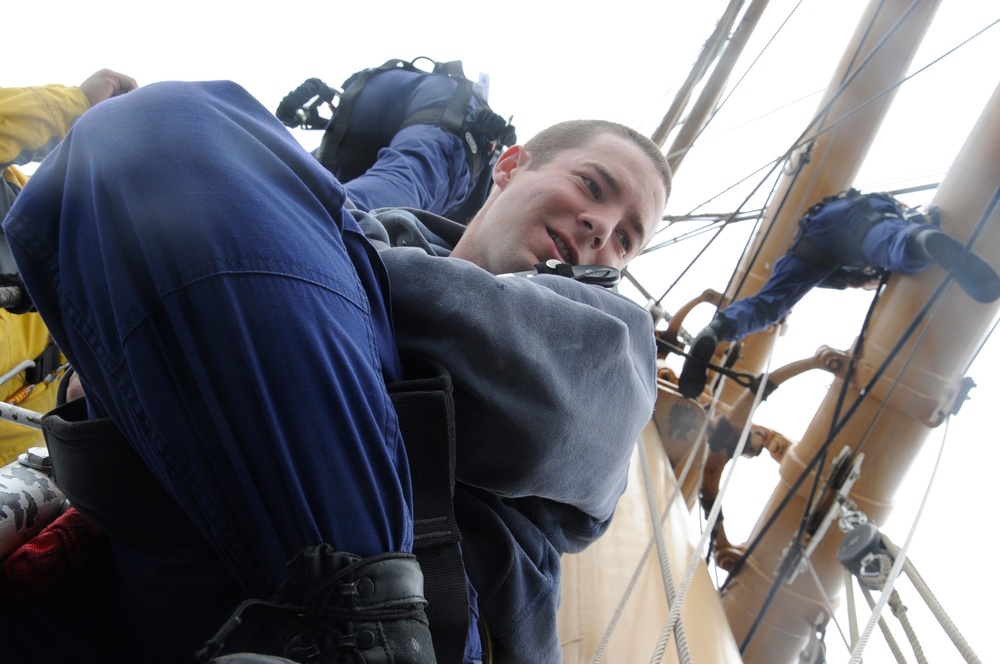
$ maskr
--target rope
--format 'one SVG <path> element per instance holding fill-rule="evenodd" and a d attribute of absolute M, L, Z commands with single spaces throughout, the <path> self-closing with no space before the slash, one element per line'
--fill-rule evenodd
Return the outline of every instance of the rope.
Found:
<path fill-rule="evenodd" d="M 885 620 L 879 617 L 878 622 L 884 638 L 889 648 L 896 660 L 900 664 L 906 664 L 906 659 L 901 649 L 892 634 Z M 874 610 L 876 603 L 872 595 L 870 590 L 862 585 L 861 589 L 870 607 Z M 860 643 L 860 638 L 856 645 Z"/>
<path fill-rule="evenodd" d="M 627 602 L 638 583 L 643 567 L 651 554 L 654 543 L 652 536 L 637 564 L 634 572 L 622 595 L 595 653 L 590 664 L 598 664 L 603 658 L 610 640 L 624 611 Z M 689 456 L 676 483 L 673 488 L 669 497 L 665 502 L 666 506 L 658 516 L 661 523 L 665 520 L 671 506 L 676 499 L 692 467 L 696 456 L 695 452 L 700 452 L 703 463 L 708 451 L 707 440 L 704 435 L 708 421 L 706 417 L 696 439 L 695 449 Z"/>
<path fill-rule="evenodd" d="M 918 664 L 927 664 L 926 656 L 924 654 L 918 638 L 908 618 L 906 606 L 903 604 L 898 592 L 893 590 L 890 596 L 888 603 L 893 614 L 900 623 L 910 643 L 916 657 Z"/>
<path fill-rule="evenodd" d="M 816 572 L 815 568 L 812 564 L 811 560 L 806 559 L 806 567 L 818 591 L 829 614 L 833 617 L 836 612 L 831 601 L 824 588 Z M 845 635 L 838 621 L 834 618 L 833 622 L 843 642 L 850 649 L 850 644 L 847 635 Z M 848 603 L 853 605 L 853 601 L 849 598 Z"/>
<path fill-rule="evenodd" d="M 770 519 L 741 558 L 733 574 L 749 556 L 753 549 L 760 541 L 776 520 L 777 516 L 788 506 L 791 498 L 817 465 L 821 466 L 825 461 L 829 448 L 839 433 L 854 414 L 870 390 L 901 349 L 903 344 L 913 334 L 916 326 L 926 314 L 929 306 L 936 304 L 935 313 L 943 302 L 938 299 L 947 283 L 946 279 L 925 306 L 873 376 L 869 383 L 844 417 L 831 431 L 826 440 L 797 479 Z M 791 544 L 791 549 L 782 562 L 773 582 L 762 611 L 756 618 L 741 647 L 741 652 L 745 652 L 763 618 L 763 614 L 773 601 L 784 578 L 790 572 L 789 563 L 801 549 L 806 524 L 811 513 L 811 507 L 820 474 L 817 469 L 814 476 L 814 484 L 797 533 Z M 923 336 L 927 334 L 929 328 L 925 328 L 912 348 L 904 363 L 903 368 L 888 389 L 885 398 L 881 401 L 866 430 L 852 451 L 855 456 L 864 445 L 880 414 L 885 409 L 903 374 L 911 362 Z"/>
<path fill-rule="evenodd" d="M 673 607 L 676 602 L 676 595 L 671 567 L 663 534 L 662 522 L 658 519 L 653 519 L 653 530 L 668 606 Z M 652 477 L 647 456 L 644 445 L 640 444 L 638 448 L 640 463 L 648 507 L 651 515 L 658 514 L 656 499 L 652 483 Z M 691 664 L 691 658 L 682 621 L 677 621 L 674 626 L 673 633 L 676 639 L 676 647 L 680 664 Z"/>
<path fill-rule="evenodd" d="M 761 181 L 756 185 L 737 208 L 733 215 L 739 214 L 740 210 L 760 188 L 767 179 L 773 175 L 778 166 L 789 159 L 794 152 L 804 147 L 816 138 L 834 130 L 847 121 L 902 85 L 941 61 L 1000 23 L 998 19 L 960 42 L 926 64 L 875 95 L 827 127 L 817 130 L 815 134 L 809 134 L 820 118 L 826 118 L 834 103 L 843 92 L 847 84 L 857 76 L 884 45 L 888 38 L 915 9 L 920 0 L 916 0 L 889 31 L 874 47 L 865 59 L 847 76 L 827 103 L 816 115 L 807 127 L 783 154 L 763 165 L 743 178 L 697 206 L 687 216 L 692 216 L 696 210 L 705 206 L 715 199 L 764 171 Z M 658 303 L 670 293 L 683 275 L 690 269 L 690 264 L 656 302 Z M 643 254 L 659 248 L 664 245 L 648 246 Z M 690 262 L 696 262 L 704 250 Z"/>
<path fill-rule="evenodd" d="M 763 375 L 751 409 L 751 415 L 745 423 L 733 455 L 734 461 L 720 484 L 718 495 L 707 518 L 705 528 L 695 548 L 695 553 L 689 563 L 677 602 L 672 607 L 666 623 L 661 631 L 651 664 L 657 664 L 661 659 L 674 624 L 679 618 L 681 607 L 696 573 L 700 558 L 697 554 L 705 548 L 721 512 L 722 501 L 737 466 L 736 462 L 742 454 L 748 440 L 752 422 L 752 414 L 762 401 L 769 373 L 770 356 L 768 366 Z M 714 409 L 718 396 L 711 402 Z"/>
<path fill-rule="evenodd" d="M 968 664 L 980 664 L 980 660 L 931 591 L 908 557 L 904 562 L 904 571 L 933 614 Z M 883 534 L 882 540 L 888 551 L 894 556 L 900 555 L 900 549 Z"/>
<path fill-rule="evenodd" d="M 848 646 L 848 650 L 857 642 L 858 634 L 857 609 L 852 585 L 853 583 L 853 574 L 845 568 L 843 568 L 845 579 L 844 586 L 847 590 L 846 597 L 848 615 L 850 639 Z"/>

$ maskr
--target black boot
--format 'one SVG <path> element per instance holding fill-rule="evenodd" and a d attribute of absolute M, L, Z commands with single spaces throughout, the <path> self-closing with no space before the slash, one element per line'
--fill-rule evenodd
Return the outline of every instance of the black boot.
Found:
<path fill-rule="evenodd" d="M 437 664 L 425 611 L 426 603 L 423 594 L 423 576 L 415 556 L 403 553 L 390 553 L 363 559 L 355 555 L 337 551 L 325 544 L 302 550 L 289 564 L 292 580 L 283 584 L 272 602 L 246 602 L 202 652 L 202 656 L 221 649 L 225 640 L 241 621 L 239 613 L 255 604 L 274 614 L 274 618 L 263 622 L 268 632 L 272 628 L 279 631 L 283 657 L 293 661 L 314 664 Z M 215 662 L 283 662 L 281 658 L 241 659 L 260 655 L 238 654 L 211 660 Z M 269 641 L 268 635 L 258 635 L 260 641 Z"/>
<path fill-rule="evenodd" d="M 684 397 L 695 398 L 702 394 L 706 384 L 708 364 L 712 358 L 719 342 L 732 334 L 735 330 L 735 322 L 719 314 L 714 320 L 695 337 L 689 350 L 689 356 L 685 361 L 678 383 L 679 390 Z"/>
<path fill-rule="evenodd" d="M 908 248 L 914 255 L 931 260 L 950 272 L 958 284 L 973 300 L 983 303 L 992 302 L 1000 298 L 1000 277 L 984 259 L 972 252 L 966 252 L 962 243 L 936 228 L 922 228 L 909 237 Z"/>

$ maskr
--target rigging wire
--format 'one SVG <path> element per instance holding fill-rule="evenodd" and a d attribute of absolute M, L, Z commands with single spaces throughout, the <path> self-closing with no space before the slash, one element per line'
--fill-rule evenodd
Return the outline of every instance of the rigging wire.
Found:
<path fill-rule="evenodd" d="M 724 589 L 740 570 L 747 559 L 786 508 L 804 481 L 825 458 L 828 448 L 857 410 L 924 319 L 931 313 L 936 312 L 942 303 L 941 298 L 946 288 L 951 284 L 952 276 L 950 271 L 946 276 L 888 354 L 842 419 L 837 422 L 820 448 L 793 483 L 786 494 L 764 526 L 737 562 L 720 591 Z M 903 372 L 910 362 L 922 338 L 928 331 L 929 325 L 921 333 L 906 359 L 901 370 L 888 389 L 886 397 L 881 402 L 867 429 L 853 450 L 853 454 L 857 454 L 867 440 L 871 430 L 902 377 Z M 745 651 L 785 576 L 789 571 L 785 562 L 792 556 L 786 556 L 772 584 L 771 590 L 763 607 L 757 616 L 741 647 L 741 652 Z M 966 246 L 967 250 L 973 246 L 1000 200 L 1000 188 L 998 188 L 986 208 Z M 800 547 L 801 528 L 793 544 Z"/>
<path fill-rule="evenodd" d="M 862 48 L 874 27 L 875 18 L 881 10 L 881 5 L 866 28 L 864 38 L 859 40 L 841 81 L 831 98 L 813 118 L 790 148 L 786 151 L 782 163 L 788 162 L 800 148 L 813 145 L 819 136 L 838 127 L 853 114 L 848 114 L 828 127 L 821 127 L 827 121 L 836 101 L 845 93 L 849 85 L 871 62 L 914 10 L 921 0 L 915 0 L 873 47 L 870 53 L 855 67 Z M 801 175 L 803 167 L 810 161 L 805 153 L 800 159 L 791 176 L 791 185 L 786 188 L 772 219 L 779 218 L 789 200 L 794 184 Z M 753 266 L 774 227 L 772 223 L 766 230 L 759 242 L 757 252 L 752 258 L 749 264 Z M 749 268 L 744 273 L 734 293 L 744 286 L 749 273 Z M 809 185 L 810 190 L 815 183 L 821 169 L 817 168 L 813 172 L 812 181 Z M 817 127 L 816 133 L 812 134 L 813 127 Z M 777 187 L 776 181 L 772 194 Z"/>
<path fill-rule="evenodd" d="M 889 37 L 893 34 L 916 7 L 920 0 L 915 0 L 899 19 L 895 23 L 890 29 L 885 36 L 882 37 L 865 58 L 855 69 L 847 68 L 849 73 L 845 75 L 844 79 L 830 100 L 801 134 L 795 145 L 785 153 L 785 158 L 791 155 L 797 148 L 805 145 L 803 139 L 809 132 L 812 126 L 818 122 L 821 117 L 825 118 L 832 108 L 833 102 L 844 92 L 846 85 L 858 75 L 884 45 Z M 925 70 L 930 66 L 938 62 L 944 57 L 972 40 L 1000 21 L 998 20 L 976 33 L 948 51 L 943 55 L 935 59 L 909 76 L 902 79 L 898 82 L 876 95 L 840 120 L 834 124 L 820 130 L 816 135 L 831 130 L 850 117 L 859 112 L 875 101 L 914 76 Z M 723 590 L 728 582 L 739 569 L 751 551 L 756 542 L 753 542 L 750 549 L 743 555 L 734 570 L 729 576 L 723 586 Z M 763 536 L 776 516 L 783 509 L 792 494 L 788 494 L 769 524 L 758 536 L 758 539 Z M 817 462 L 824 462 L 827 446 L 823 446 L 819 454 L 823 455 L 823 458 L 814 458 L 809 466 L 815 466 Z M 779 205 L 778 215 L 780 213 L 780 206 L 783 206 L 787 199 L 787 190 L 786 197 Z M 837 426 L 838 431 L 846 423 L 846 419 Z M 805 473 L 811 472 L 809 467 L 802 472 Z M 852 413 L 857 407 L 857 403 L 852 409 Z M 676 282 L 669 288 L 676 286 Z M 809 140 L 814 140 L 814 136 Z"/>
<path fill-rule="evenodd" d="M 691 143 L 681 152 L 676 152 L 665 156 L 670 159 L 687 153 L 693 145 L 701 136 L 713 118 L 726 104 L 747 76 L 785 27 L 802 4 L 804 0 L 800 0 L 788 13 L 782 22 L 747 67 L 744 72 L 722 100 L 717 104 L 701 127 L 691 139 Z"/>
<path fill-rule="evenodd" d="M 798 563 L 809 514 L 818 486 L 820 474 L 817 470 L 797 533 L 783 559 L 771 588 L 746 635 L 740 647 L 741 654 L 745 652 L 774 601 L 785 577 L 792 571 L 789 566 Z M 823 109 L 817 114 L 795 142 L 802 142 L 814 125 L 827 119 L 835 101 L 844 93 L 849 82 L 860 73 L 914 8 L 915 2 L 875 46 L 861 65 L 854 69 L 853 65 L 865 40 L 859 40 L 856 50 L 851 59 L 851 66 L 846 68 L 844 78 Z M 797 489 L 797 485 L 786 496 L 765 527 L 740 558 L 722 586 L 723 591 L 748 558 L 753 549 L 781 513 Z M 828 439 L 809 465 L 825 465 L 827 450 L 833 439 Z M 777 218 L 787 203 L 792 190 L 790 185 L 785 191 L 772 218 Z M 751 258 L 750 265 L 756 261 L 774 225 L 768 227 L 757 246 L 757 253 Z M 806 161 L 801 159 L 791 178 L 793 183 L 801 174 Z M 786 151 L 783 161 L 787 161 L 797 149 L 794 145 Z M 746 270 L 735 292 L 742 288 L 750 270 Z M 807 468 L 799 477 L 798 485 L 806 478 Z M 872 29 L 874 18 L 867 27 L 866 36 Z M 727 291 L 732 287 L 734 273 Z M 833 124 L 831 128 L 837 126 L 842 120 Z M 809 140 L 814 141 L 819 132 Z M 813 179 L 817 178 L 815 170 Z"/>
<path fill-rule="evenodd" d="M 751 191 L 740 204 L 733 213 L 728 216 L 718 228 L 713 236 L 690 262 L 661 296 L 656 300 L 656 304 L 660 305 L 662 301 L 673 289 L 719 236 L 726 226 L 741 213 L 743 206 L 747 204 L 756 192 L 773 173 L 776 169 L 780 161 L 776 161 L 771 163 L 771 168 L 769 172 Z M 768 198 L 772 195 L 777 183 L 775 182 L 769 195 Z M 757 221 L 758 227 L 762 218 L 762 214 L 757 217 Z M 761 214 L 767 206 L 761 209 Z M 735 269 L 733 275 L 730 280 L 735 276 Z M 752 238 L 755 233 L 751 233 Z"/>
<path fill-rule="evenodd" d="M 936 304 L 952 279 L 949 273 L 936 289 L 920 312 L 916 316 L 883 361 L 846 414 L 832 427 L 824 445 L 806 467 L 776 511 L 778 514 L 787 504 L 788 500 L 801 484 L 802 476 L 811 472 L 820 453 L 828 447 L 858 409 L 865 398 L 881 378 L 883 374 L 922 321 Z M 1000 200 L 1000 188 L 998 188 L 986 208 L 966 246 L 968 250 L 975 243 Z M 758 541 L 773 524 L 769 521 L 755 540 L 737 563 L 733 573 L 737 572 Z M 890 392 L 895 388 L 895 383 L 889 388 Z M 863 439 L 855 452 L 860 450 Z M 926 328 L 921 336 L 927 332 Z M 911 357 L 915 349 L 911 350 Z M 898 375 L 895 382 L 899 381 Z"/>
<path fill-rule="evenodd" d="M 918 591 L 955 645 L 968 662 L 978 661 L 968 644 L 941 607 L 911 562 L 907 560 L 904 564 L 904 569 L 913 582 Z M 811 562 L 807 560 L 807 565 L 817 589 L 823 599 L 828 612 L 849 650 L 853 647 L 844 635 L 836 618 L 835 611 Z M 878 621 L 889 647 L 900 662 L 906 662 L 881 616 Z M 883 541 L 889 553 L 894 556 L 898 555 L 899 549 L 882 534 Z M 916 638 L 908 624 L 903 625 L 915 649 L 919 648 Z M 847 571 L 848 602 L 852 604 L 853 595 L 850 590 L 854 576 Z M 939 453 L 939 460 L 943 453 L 943 449 L 948 437 L 948 418 L 945 423 L 945 429 L 942 439 L 942 453 Z M 874 608 L 874 602 L 867 587 L 861 585 L 870 606 Z M 933 483 L 933 476 L 929 481 L 925 493 L 930 494 Z M 898 616 L 898 611 L 895 607 L 893 612 L 903 624 L 905 616 Z M 915 531 L 917 522 L 912 525 Z M 854 616 L 852 611 L 852 625 Z"/>
<path fill-rule="evenodd" d="M 899 549 L 894 563 L 890 571 L 883 590 L 864 631 L 855 645 L 850 658 L 849 664 L 861 664 L 861 655 L 866 646 L 875 625 L 880 619 L 885 606 L 894 592 L 895 583 L 906 562 L 909 549 L 927 503 L 930 493 L 930 489 L 939 470 L 947 436 L 948 425 L 950 421 L 950 417 L 945 420 L 945 430 L 931 474 L 927 487 L 922 498 L 915 517 L 902 548 Z"/>
<path fill-rule="evenodd" d="M 771 166 L 771 169 L 765 177 L 768 177 L 774 169 L 774 164 L 783 162 L 788 159 L 794 151 L 808 144 L 804 139 L 820 119 L 825 120 L 832 109 L 833 104 L 844 92 L 848 83 L 862 71 L 867 63 L 877 54 L 888 38 L 898 27 L 903 19 L 900 19 L 890 30 L 873 48 L 871 52 L 855 71 L 848 68 L 849 74 L 842 80 L 836 91 L 832 95 L 823 108 L 821 108 L 806 127 L 792 144 L 782 155 L 762 166 L 739 182 L 745 181 L 757 173 Z M 839 122 L 825 129 L 818 130 L 817 136 L 837 126 Z M 921 0 L 914 0 L 914 4 L 908 9 L 904 17 L 910 13 Z M 694 209 L 694 211 L 718 197 L 718 193 L 716 196 L 703 203 Z M 723 189 L 723 193 L 731 188 Z M 853 57 L 857 57 L 857 51 Z M 852 65 L 854 61 L 852 58 Z"/>
<path fill-rule="evenodd" d="M 814 135 L 809 133 L 820 119 L 826 119 L 834 103 L 843 93 L 847 85 L 857 76 L 884 45 L 886 41 L 900 26 L 922 0 L 915 0 L 857 67 L 846 74 L 844 79 L 830 99 L 816 115 L 790 147 L 780 156 L 768 162 L 746 176 L 695 207 L 686 216 L 692 216 L 694 212 L 763 171 L 767 171 L 760 181 L 739 205 L 733 215 L 738 214 L 767 178 L 772 176 L 778 164 L 784 163 L 798 150 L 805 147 L 816 138 L 834 130 L 847 121 L 902 85 L 941 61 L 1000 23 L 1000 18 L 974 33 L 918 69 L 873 96 L 865 102 L 847 113 L 831 125 L 817 129 Z M 690 268 L 685 269 L 657 301 L 658 305 L 673 289 Z M 705 251 L 701 251 L 691 262 L 695 263 Z M 661 246 L 646 248 L 643 254 Z"/>
<path fill-rule="evenodd" d="M 818 95 L 825 91 L 821 88 L 797 98 L 754 117 L 744 121 L 720 132 L 709 136 L 704 139 L 701 144 L 716 141 L 732 133 L 754 124 L 781 111 L 795 106 Z M 707 125 L 703 131 L 707 130 Z M 690 149 L 694 147 L 693 144 Z"/>
<path fill-rule="evenodd" d="M 983 217 L 979 222 L 977 229 L 972 238 L 970 238 L 969 247 L 973 244 L 975 240 L 982 231 L 983 226 L 993 208 L 996 204 L 996 196 L 987 208 L 987 210 Z M 832 436 L 836 435 L 845 424 L 849 418 L 858 407 L 860 399 L 856 402 L 847 416 L 842 421 L 837 424 L 834 431 L 831 432 L 831 438 L 828 438 L 828 445 L 832 440 Z M 786 500 L 782 502 L 775 514 L 765 527 L 763 531 L 759 534 L 757 539 L 763 536 L 769 528 L 775 517 L 787 504 L 787 500 L 790 499 L 791 493 L 786 496 Z M 756 543 L 756 541 L 751 543 L 750 548 L 744 554 L 738 562 L 732 573 L 726 581 L 728 584 L 729 579 L 738 571 Z M 915 328 L 915 325 L 926 312 L 926 306 L 924 311 L 922 312 L 910 327 L 904 336 L 909 336 Z M 1000 21 L 998 20 L 993 23 L 988 27 L 981 30 L 971 37 L 962 42 L 962 44 L 968 43 L 973 38 L 979 35 Z M 809 467 L 803 470 L 803 473 L 811 472 L 812 467 L 818 459 L 814 458 Z M 884 363 L 883 366 L 872 380 L 874 381 L 878 376 L 879 378 L 886 365 Z M 894 357 L 901 344 L 897 344 L 897 347 L 888 359 Z M 948 282 L 947 278 L 941 285 L 938 290 L 940 291 Z M 948 53 L 953 52 L 957 47 L 949 50 Z M 821 448 L 821 452 L 825 452 L 825 446 Z M 793 490 L 794 492 L 798 487 L 798 482 Z M 940 57 L 932 62 L 938 62 L 941 58 Z M 920 69 L 917 73 L 926 69 L 926 67 Z M 863 393 L 863 394 L 867 394 L 867 389 Z M 726 584 L 724 582 L 723 588 L 724 590 Z M 874 385 L 873 381 L 869 386 Z M 935 296 L 938 294 L 936 291 Z M 931 301 L 934 300 L 933 296 Z"/>
<path fill-rule="evenodd" d="M 811 560 L 806 559 L 806 567 L 830 616 L 835 616 L 836 611 L 834 609 L 832 600 L 827 594 Z M 845 646 L 850 649 L 850 641 L 844 633 L 838 621 L 834 617 L 833 622 Z"/>
<path fill-rule="evenodd" d="M 798 529 L 790 544 L 789 550 L 785 553 L 765 600 L 741 646 L 741 652 L 745 652 L 769 608 L 785 580 L 799 560 L 808 525 L 816 507 L 814 503 L 822 469 L 825 463 L 830 447 L 839 431 L 857 410 L 853 408 L 842 422 L 838 422 L 836 426 L 831 426 L 831 432 L 814 457 L 818 462 L 815 474 L 811 472 L 813 482 Z M 856 456 L 869 437 L 871 431 L 895 390 L 928 328 L 925 328 L 907 357 L 900 372 L 887 391 L 885 398 L 881 400 L 865 431 L 852 451 L 852 456 Z M 910 337 L 914 329 L 912 325 L 903 336 L 902 341 Z M 784 501 L 774 514 L 780 514 L 787 505 Z M 886 366 L 894 357 L 894 353 L 888 357 L 882 366 Z M 749 547 L 740 561 L 749 556 Z M 762 530 L 756 541 L 760 541 L 764 534 Z M 854 404 L 859 405 L 863 399 L 861 396 Z M 832 476 L 827 479 L 828 483 L 834 480 Z M 807 478 L 804 473 L 799 479 Z M 846 379 L 841 385 L 848 385 Z M 938 301 L 938 307 L 943 302 Z M 902 347 L 897 343 L 897 349 Z"/>
<path fill-rule="evenodd" d="M 883 44 L 884 39 L 878 43 L 865 61 L 845 80 L 827 103 L 794 142 L 791 147 L 778 157 L 765 163 L 746 176 L 695 207 L 685 217 L 691 217 L 694 212 L 768 168 L 773 166 L 776 162 L 780 163 L 786 160 L 797 150 L 806 146 L 813 139 L 835 129 L 842 123 L 864 110 L 870 105 L 967 45 L 1000 23 L 999 18 L 955 45 L 910 74 L 873 96 L 867 101 L 850 112 L 833 124 L 818 130 L 808 141 L 804 139 L 820 115 L 827 114 L 836 100 L 843 92 L 845 84 L 850 82 L 863 68 L 867 62 Z M 899 190 L 904 193 L 921 190 L 921 187 Z M 765 177 L 766 178 L 773 172 L 772 168 Z M 892 29 L 898 28 L 899 21 Z M 656 233 L 665 229 L 661 228 Z"/>
<path fill-rule="evenodd" d="M 718 226 L 746 221 L 760 217 L 764 209 L 758 209 L 742 212 L 738 211 L 724 215 L 715 214 L 707 215 L 692 215 L 686 219 L 704 219 L 709 222 L 695 229 L 687 231 L 679 236 L 671 238 L 655 245 L 647 247 L 643 253 L 650 253 L 656 250 L 682 242 L 707 232 Z"/>
<path fill-rule="evenodd" d="M 829 127 L 824 128 L 818 133 L 823 133 L 831 130 L 837 126 L 842 122 L 859 112 L 879 98 L 883 96 L 900 85 L 904 82 L 908 81 L 909 79 L 925 70 L 929 67 L 942 59 L 947 55 L 953 52 L 966 43 L 972 39 L 978 36 L 984 32 L 988 29 L 992 27 L 998 22 L 1000 22 L 1000 20 L 998 20 L 988 26 L 971 37 L 967 39 L 957 46 L 947 52 L 943 55 L 926 65 L 909 76 L 903 79 L 894 85 L 888 88 L 878 95 L 874 97 L 863 105 L 851 112 L 846 116 L 833 125 Z M 859 401 L 855 403 L 850 412 L 845 416 L 844 420 L 839 423 L 834 433 L 839 432 L 842 427 L 850 417 L 853 413 L 857 405 L 860 401 L 860 398 Z M 793 150 L 806 144 L 801 141 L 801 136 L 800 138 L 789 152 Z M 692 235 L 699 234 L 706 232 L 710 232 L 712 227 L 711 224 L 708 228 L 701 229 L 696 233 L 692 233 Z M 765 166 L 755 172 L 759 172 L 768 166 Z M 771 162 L 772 164 L 776 163 L 780 163 L 780 160 L 776 160 L 775 162 Z M 752 176 L 752 175 L 740 181 L 742 182 Z M 671 244 L 674 242 L 664 243 L 664 247 L 667 244 Z M 633 279 L 633 282 L 636 283 L 637 287 L 639 286 L 637 282 Z M 786 157 L 783 157 L 782 160 L 786 158 L 789 153 L 786 153 Z M 703 207 L 707 202 L 699 206 L 699 207 Z M 803 472 L 809 472 L 808 468 Z M 729 578 L 732 578 L 733 574 L 731 573 Z M 658 246 L 650 249 L 660 248 Z M 873 378 L 873 381 L 877 379 L 877 375 L 876 378 Z M 771 171 L 772 173 L 774 169 L 772 167 Z M 724 225 L 729 222 L 724 222 L 723 227 Z M 867 393 L 867 388 L 864 392 Z M 672 615 L 674 612 L 672 608 Z M 671 290 L 673 287 L 671 285 Z M 815 465 L 814 463 L 810 465 Z M 781 508 L 779 506 L 779 511 Z M 674 608 L 679 608 L 678 606 Z M 732 216 L 729 218 L 732 219 Z M 873 383 L 870 383 L 871 386 Z M 669 620 L 668 625 L 669 627 Z"/>
<path fill-rule="evenodd" d="M 759 172 L 770 166 L 768 171 L 751 191 L 737 207 L 734 214 L 739 213 L 752 197 L 762 186 L 764 182 L 774 174 L 780 164 L 787 162 L 798 148 L 808 144 L 803 139 L 820 119 L 825 120 L 832 109 L 834 103 L 844 91 L 848 82 L 862 70 L 864 66 L 877 52 L 900 23 L 899 20 L 890 32 L 873 48 L 872 52 L 859 68 L 851 73 L 841 84 L 824 107 L 813 119 L 783 155 L 764 166 L 755 172 Z M 720 235 L 722 228 L 720 228 L 702 250 L 698 253 L 658 300 L 656 300 L 657 306 L 669 294 L 691 267 Z M 751 259 L 750 264 L 752 265 L 767 239 L 773 227 L 768 227 L 758 245 L 758 253 Z M 785 195 L 778 207 L 774 217 L 780 214 L 787 200 L 790 190 L 786 190 Z M 811 137 L 810 141 L 815 141 L 815 137 L 838 126 L 840 121 L 825 129 L 818 131 L 816 135 Z M 769 202 L 777 187 L 778 181 L 776 179 L 767 198 Z M 726 290 L 728 292 L 736 275 L 736 270 L 734 269 Z M 795 175 L 801 172 L 801 168 L 807 162 L 801 161 Z M 907 12 L 912 11 L 913 5 Z M 764 209 L 769 208 L 766 203 Z M 742 287 L 742 280 L 739 287 Z"/>

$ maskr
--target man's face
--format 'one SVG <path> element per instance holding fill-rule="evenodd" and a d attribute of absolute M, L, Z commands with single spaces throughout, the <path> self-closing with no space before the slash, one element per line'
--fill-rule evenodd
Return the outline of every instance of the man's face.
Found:
<path fill-rule="evenodd" d="M 494 181 L 499 192 L 473 222 L 452 255 L 469 260 L 495 274 L 531 269 L 535 264 L 552 259 L 577 265 L 598 264 L 621 268 L 637 255 L 655 228 L 663 211 L 666 195 L 660 174 L 647 155 L 631 140 L 605 132 L 582 147 L 564 150 L 536 169 L 527 169 L 531 157 L 519 146 L 509 149 L 494 167 Z"/>

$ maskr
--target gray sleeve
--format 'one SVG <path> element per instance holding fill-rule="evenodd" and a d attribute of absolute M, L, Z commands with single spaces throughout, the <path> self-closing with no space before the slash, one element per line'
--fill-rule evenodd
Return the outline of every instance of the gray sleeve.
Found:
<path fill-rule="evenodd" d="M 557 276 L 498 277 L 460 259 L 431 257 L 419 249 L 395 248 L 380 252 L 390 275 L 393 313 L 400 352 L 434 359 L 449 369 L 455 382 L 458 432 L 457 479 L 510 498 L 535 496 L 576 507 L 597 520 L 608 519 L 625 487 L 628 462 L 635 439 L 651 416 L 655 394 L 655 349 L 651 317 L 642 308 L 612 292 Z"/>

